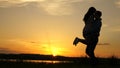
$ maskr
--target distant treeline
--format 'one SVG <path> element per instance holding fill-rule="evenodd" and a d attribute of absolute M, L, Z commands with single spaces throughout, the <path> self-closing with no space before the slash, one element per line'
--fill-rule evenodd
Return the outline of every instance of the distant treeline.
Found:
<path fill-rule="evenodd" d="M 44 60 L 57 61 L 71 61 L 69 62 L 73 61 L 71 62 L 75 63 L 87 64 L 91 63 L 89 58 L 85 57 L 70 57 L 58 56 L 48 55 L 34 54 L 0 54 L 0 61 L 5 61 L 16 60 L 16 62 L 20 62 L 24 60 Z M 109 58 L 98 58 L 99 63 L 102 64 L 118 64 L 119 66 L 120 62 L 120 59 L 117 58 L 113 56 Z"/>
<path fill-rule="evenodd" d="M 65 61 L 78 60 L 77 56 L 76 58 L 74 57 L 70 57 L 58 56 L 48 55 L 34 54 L 0 54 L 0 59 L 12 59 L 25 60 L 57 60 L 61 61 L 64 60 Z"/>

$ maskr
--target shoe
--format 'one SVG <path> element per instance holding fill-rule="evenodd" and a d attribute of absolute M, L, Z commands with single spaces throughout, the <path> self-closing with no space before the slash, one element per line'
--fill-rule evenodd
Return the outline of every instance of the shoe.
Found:
<path fill-rule="evenodd" d="M 78 44 L 79 40 L 79 39 L 80 38 L 76 37 L 73 42 L 73 45 L 77 46 L 76 45 Z"/>

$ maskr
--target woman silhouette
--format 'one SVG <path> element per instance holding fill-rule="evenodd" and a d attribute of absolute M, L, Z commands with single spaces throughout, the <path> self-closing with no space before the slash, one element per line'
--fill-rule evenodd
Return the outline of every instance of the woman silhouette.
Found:
<path fill-rule="evenodd" d="M 73 43 L 73 45 L 77 45 L 78 42 L 82 42 L 82 43 L 87 45 L 86 50 L 86 54 L 93 60 L 97 59 L 96 58 L 94 54 L 94 51 L 96 46 L 98 42 L 98 39 L 101 27 L 102 23 L 101 22 L 101 18 L 100 18 L 102 14 L 100 11 L 95 11 L 97 10 L 93 7 L 90 7 L 88 11 L 85 15 L 84 19 L 82 20 L 86 23 L 85 24 L 83 31 L 83 37 L 86 39 L 81 39 L 77 37 L 75 39 Z"/>

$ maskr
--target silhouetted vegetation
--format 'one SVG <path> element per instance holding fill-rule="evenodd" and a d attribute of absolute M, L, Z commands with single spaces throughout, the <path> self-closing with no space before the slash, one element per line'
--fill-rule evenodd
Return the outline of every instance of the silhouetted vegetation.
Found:
<path fill-rule="evenodd" d="M 56 56 L 48 55 L 32 54 L 0 54 L 0 68 L 38 68 L 42 67 L 47 68 L 81 68 L 79 67 L 83 68 L 87 68 L 91 66 L 92 66 L 92 68 L 93 68 L 93 66 L 91 63 L 89 58 L 85 57 L 72 57 Z M 116 68 L 120 68 L 120 59 L 119 59 L 114 56 L 112 56 L 108 58 L 98 58 L 98 64 L 94 65 L 98 67 L 96 68 L 101 68 L 105 67 L 114 68 L 112 67 Z M 63 61 L 63 63 L 42 63 L 36 62 L 38 63 L 32 62 L 24 62 L 24 60 L 39 60 L 37 61 L 41 60 L 46 61 L 46 60 L 53 61 Z M 17 60 L 13 62 L 11 60 Z M 67 61 L 67 63 L 64 63 L 64 61 Z"/>
<path fill-rule="evenodd" d="M 58 56 L 48 55 L 34 54 L 0 54 L 0 58 L 1 60 L 4 59 L 9 60 L 10 59 L 23 60 L 55 60 L 64 61 L 62 60 L 66 61 L 65 60 L 69 61 L 72 60 L 77 59 L 79 58 L 70 57 Z"/>

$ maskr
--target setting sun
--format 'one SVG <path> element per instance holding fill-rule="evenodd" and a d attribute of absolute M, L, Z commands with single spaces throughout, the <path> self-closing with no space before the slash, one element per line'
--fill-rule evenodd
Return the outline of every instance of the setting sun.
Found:
<path fill-rule="evenodd" d="M 48 43 L 41 45 L 45 48 L 46 54 L 50 54 L 54 56 L 61 55 L 62 53 L 61 54 L 62 49 L 61 48 L 54 45 L 52 44 L 54 43 Z M 57 43 L 56 45 L 58 45 Z"/>
<path fill-rule="evenodd" d="M 51 47 L 51 52 L 53 56 L 56 56 L 60 54 L 60 52 L 59 48 L 53 47 Z"/>
<path fill-rule="evenodd" d="M 83 34 L 83 29 L 85 25 L 83 19 L 86 13 L 91 6 L 102 12 L 102 16 L 101 18 L 102 24 L 102 28 L 100 33 L 99 40 L 98 44 L 95 49 L 95 55 L 101 57 L 108 57 L 112 55 L 116 55 L 115 56 L 120 58 L 120 37 L 120 0 L 71 0 L 0 0 L 0 53 L 11 54 L 23 54 L 21 53 L 28 54 L 40 54 L 47 55 L 60 56 L 75 57 L 86 56 L 86 47 L 84 44 L 80 43 L 76 46 L 73 45 L 73 40 L 74 42 L 75 37 L 79 37 L 80 39 L 84 39 Z"/>

